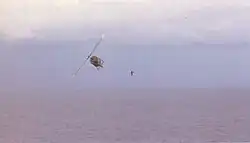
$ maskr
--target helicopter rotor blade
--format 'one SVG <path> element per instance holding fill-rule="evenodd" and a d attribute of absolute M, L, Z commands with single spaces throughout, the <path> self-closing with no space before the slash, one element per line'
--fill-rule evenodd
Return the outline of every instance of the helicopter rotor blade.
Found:
<path fill-rule="evenodd" d="M 100 44 L 104 38 L 104 34 L 102 34 L 101 39 L 95 44 L 93 49 L 86 59 L 81 65 L 78 69 L 73 75 L 73 77 L 75 77 L 81 69 L 86 63 L 88 60 L 92 55 L 97 48 Z"/>
<path fill-rule="evenodd" d="M 75 77 L 81 69 L 86 63 L 90 56 L 89 55 L 86 59 L 77 70 L 73 75 L 73 77 Z"/>
<path fill-rule="evenodd" d="M 93 49 L 89 55 L 89 57 L 92 56 L 92 55 L 97 48 L 100 44 L 104 38 L 104 34 L 103 33 L 99 41 L 95 44 Z"/>

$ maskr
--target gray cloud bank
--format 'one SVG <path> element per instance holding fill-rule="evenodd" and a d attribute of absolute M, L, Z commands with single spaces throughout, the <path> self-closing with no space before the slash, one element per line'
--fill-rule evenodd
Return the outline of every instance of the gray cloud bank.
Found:
<path fill-rule="evenodd" d="M 231 0 L 227 1 L 204 0 L 200 1 L 195 0 L 183 1 L 175 0 L 177 1 L 159 0 L 154 1 L 146 0 L 136 3 L 131 2 L 123 3 L 114 2 L 86 1 L 80 1 L 58 0 L 48 1 L 48 0 L 32 2 L 26 0 L 21 3 L 15 0 L 8 2 L 4 2 L 5 10 L 0 13 L 2 17 L 0 28 L 0 32 L 6 39 L 23 39 L 56 40 L 81 40 L 90 38 L 102 33 L 106 33 L 114 41 L 126 43 L 132 42 L 133 43 L 169 43 L 194 42 L 203 43 L 249 43 L 249 23 L 250 19 L 248 15 L 250 12 L 249 1 L 242 0 L 238 1 Z"/>

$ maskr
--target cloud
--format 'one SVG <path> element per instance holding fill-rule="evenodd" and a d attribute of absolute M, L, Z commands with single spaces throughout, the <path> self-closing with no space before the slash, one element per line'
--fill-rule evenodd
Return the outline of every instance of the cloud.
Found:
<path fill-rule="evenodd" d="M 119 39 L 123 32 L 123 36 L 132 39 L 138 38 L 145 39 L 154 39 L 159 42 L 168 39 L 180 38 L 184 40 L 191 39 L 200 41 L 215 38 L 220 40 L 220 37 L 226 37 L 235 34 L 246 38 L 247 40 L 248 35 L 244 35 L 244 30 L 248 29 L 249 19 L 247 15 L 250 11 L 249 8 L 250 4 L 249 0 L 188 0 L 139 0 L 124 1 L 114 0 L 35 0 L 9 0 L 0 2 L 1 9 L 0 14 L 0 32 L 5 34 L 5 38 L 12 39 L 35 38 L 50 39 L 57 38 L 65 39 L 69 38 L 74 39 L 84 38 L 83 33 L 88 33 L 96 34 L 105 31 L 115 38 Z"/>

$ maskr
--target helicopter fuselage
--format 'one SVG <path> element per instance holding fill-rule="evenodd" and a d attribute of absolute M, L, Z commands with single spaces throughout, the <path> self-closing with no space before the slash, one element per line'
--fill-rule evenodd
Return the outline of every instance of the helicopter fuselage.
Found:
<path fill-rule="evenodd" d="M 96 56 L 92 56 L 90 59 L 90 63 L 98 69 L 101 68 L 103 68 L 103 65 L 104 61 L 100 58 Z"/>

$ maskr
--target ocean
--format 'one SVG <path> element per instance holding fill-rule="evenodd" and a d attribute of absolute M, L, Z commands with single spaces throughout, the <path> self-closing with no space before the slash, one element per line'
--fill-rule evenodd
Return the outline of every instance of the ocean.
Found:
<path fill-rule="evenodd" d="M 0 143 L 197 143 L 220 142 L 245 142 L 250 141 L 250 111 L 250 91 L 239 89 L 173 89 L 169 90 L 165 89 L 142 89 L 138 90 L 109 90 L 56 92 L 44 91 L 27 91 L 22 93 L 14 92 L 2 92 L 0 98 Z"/>

